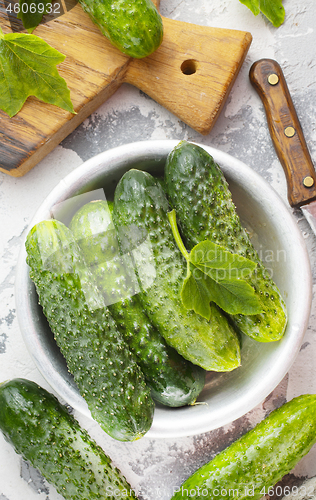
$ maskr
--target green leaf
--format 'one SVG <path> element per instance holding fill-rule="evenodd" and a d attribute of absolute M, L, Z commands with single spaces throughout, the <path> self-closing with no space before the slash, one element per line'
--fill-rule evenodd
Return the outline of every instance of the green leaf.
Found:
<path fill-rule="evenodd" d="M 21 20 L 25 29 L 30 33 L 39 25 L 43 17 L 43 15 L 49 13 L 51 9 L 52 0 L 19 0 L 19 5 L 20 9 L 18 15 L 17 13 L 17 18 Z"/>
<path fill-rule="evenodd" d="M 221 280 L 240 279 L 245 279 L 253 272 L 256 267 L 256 263 L 240 255 L 231 253 L 224 248 L 208 240 L 200 243 L 195 246 L 190 253 L 189 259 L 192 264 L 217 281 Z"/>
<path fill-rule="evenodd" d="M 260 12 L 260 0 L 240 0 L 241 3 L 245 5 L 251 10 L 254 15 L 258 15 Z"/>
<path fill-rule="evenodd" d="M 65 110 L 75 114 L 70 97 L 70 92 L 65 81 L 58 73 L 56 66 L 64 60 L 65 56 L 50 46 L 40 38 L 34 35 L 22 33 L 11 33 L 4 35 L 0 27 L 0 108 L 11 117 L 18 113 L 29 96 L 34 96 L 43 101 L 60 107 Z"/>
<path fill-rule="evenodd" d="M 240 0 L 240 2 L 248 7 L 252 11 L 254 15 L 258 15 L 261 11 L 275 27 L 279 27 L 284 21 L 285 17 L 285 10 L 282 4 L 282 0 Z"/>

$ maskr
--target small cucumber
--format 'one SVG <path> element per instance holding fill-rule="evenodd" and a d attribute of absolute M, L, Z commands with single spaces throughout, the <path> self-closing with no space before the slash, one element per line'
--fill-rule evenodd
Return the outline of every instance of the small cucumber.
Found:
<path fill-rule="evenodd" d="M 246 499 L 257 500 L 264 496 L 280 479 L 291 471 L 316 442 L 316 395 L 307 395 L 295 398 L 274 411 L 253 429 L 240 438 L 205 465 L 200 468 L 179 487 L 175 490 L 172 500 L 176 500 L 201 496 L 209 499 L 234 500 L 241 500 Z"/>
<path fill-rule="evenodd" d="M 142 437 L 150 428 L 153 417 L 154 405 L 142 373 L 107 308 L 80 254 L 79 249 L 70 230 L 60 222 L 53 219 L 36 224 L 29 233 L 26 240 L 27 262 L 30 267 L 30 276 L 35 285 L 45 315 L 59 347 L 66 360 L 68 368 L 73 375 L 81 394 L 86 401 L 93 417 L 110 436 L 121 441 L 131 441 Z"/>
<path fill-rule="evenodd" d="M 148 316 L 169 344 L 173 347 L 185 358 L 207 370 L 220 371 L 231 371 L 240 365 L 240 347 L 236 334 L 227 320 L 216 306 L 212 305 L 211 319 L 208 321 L 194 313 L 185 309 L 181 301 L 180 294 L 182 283 L 186 275 L 186 263 L 175 242 L 168 218 L 169 206 L 161 185 L 148 173 L 132 169 L 121 178 L 115 190 L 113 216 L 114 224 L 119 230 L 119 237 L 123 252 L 131 252 L 135 263 L 142 291 L 139 295 Z"/>
<path fill-rule="evenodd" d="M 122 52 L 133 58 L 143 58 L 154 52 L 161 44 L 163 37 L 163 25 L 161 16 L 151 0 L 78 0 L 83 9 L 90 17 L 100 30 L 110 41 L 110 42 Z"/>
<path fill-rule="evenodd" d="M 187 248 L 191 249 L 200 242 L 208 239 L 224 247 L 231 252 L 247 257 L 257 263 L 257 268 L 249 278 L 249 282 L 253 287 L 262 304 L 263 313 L 255 315 L 243 315 L 239 314 L 230 316 L 235 326 L 242 332 L 258 341 L 265 342 L 276 341 L 282 338 L 286 327 L 287 319 L 286 306 L 278 288 L 271 278 L 260 259 L 238 217 L 227 182 L 220 168 L 202 147 L 182 141 L 169 153 L 165 168 L 165 178 L 168 199 L 171 205 L 176 211 L 178 223 Z"/>
<path fill-rule="evenodd" d="M 84 258 L 92 273 L 101 292 L 108 301 L 109 310 L 130 348 L 135 355 L 137 362 L 144 374 L 153 398 L 164 405 L 176 407 L 194 403 L 204 386 L 205 380 L 205 371 L 181 357 L 173 348 L 168 345 L 157 329 L 153 326 L 145 312 L 139 298 L 135 293 L 136 285 L 132 286 L 136 278 L 127 255 L 121 256 L 111 215 L 113 204 L 104 200 L 88 202 L 78 210 L 72 219 L 69 227 L 79 244 Z"/>
<path fill-rule="evenodd" d="M 124 500 L 137 498 L 134 491 L 120 472 L 112 463 L 110 459 L 88 434 L 68 412 L 51 393 L 31 381 L 19 378 L 9 381 L 0 385 L 0 428 L 5 438 L 25 460 L 29 461 L 56 489 L 66 500 L 90 500 L 103 498 Z"/>

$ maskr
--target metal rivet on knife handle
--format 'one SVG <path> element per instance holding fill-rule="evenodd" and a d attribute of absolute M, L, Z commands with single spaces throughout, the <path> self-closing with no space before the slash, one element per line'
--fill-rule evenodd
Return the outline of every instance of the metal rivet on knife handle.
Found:
<path fill-rule="evenodd" d="M 290 126 L 289 126 L 284 129 L 284 134 L 287 135 L 285 136 L 290 138 L 293 137 L 295 135 L 295 131 L 294 127 Z"/>
<path fill-rule="evenodd" d="M 294 207 L 305 206 L 309 201 L 316 200 L 316 175 L 315 170 L 294 105 L 281 68 L 277 62 L 271 59 L 262 59 L 252 64 L 249 73 L 250 81 L 260 96 L 264 105 L 267 117 L 267 121 L 273 142 L 280 161 L 284 169 L 286 177 L 288 190 L 288 197 L 290 205 Z M 277 79 L 271 75 L 276 75 L 279 81 L 274 85 L 270 83 Z M 311 181 L 307 178 L 312 178 L 313 183 L 309 185 Z"/>
<path fill-rule="evenodd" d="M 310 176 L 306 176 L 303 180 L 303 185 L 308 188 L 313 186 L 314 184 L 314 179 Z"/>
<path fill-rule="evenodd" d="M 275 85 L 279 82 L 279 78 L 277 74 L 273 73 L 268 76 L 268 80 L 269 84 L 274 86 Z"/>

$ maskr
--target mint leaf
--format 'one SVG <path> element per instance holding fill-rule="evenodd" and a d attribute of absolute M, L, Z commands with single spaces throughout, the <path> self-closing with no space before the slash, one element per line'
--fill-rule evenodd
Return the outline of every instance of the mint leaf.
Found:
<path fill-rule="evenodd" d="M 240 0 L 240 2 L 248 7 L 252 11 L 254 15 L 258 15 L 261 11 L 267 18 L 275 27 L 279 27 L 284 21 L 285 17 L 285 12 L 284 8 L 282 4 L 282 0 Z"/>
<path fill-rule="evenodd" d="M 11 117 L 18 113 L 29 96 L 34 96 L 43 101 L 58 106 L 67 111 L 75 113 L 70 98 L 70 93 L 65 81 L 58 73 L 56 66 L 64 60 L 65 56 L 50 46 L 42 39 L 34 35 L 22 33 L 11 33 L 4 35 L 0 27 L 0 108 Z"/>

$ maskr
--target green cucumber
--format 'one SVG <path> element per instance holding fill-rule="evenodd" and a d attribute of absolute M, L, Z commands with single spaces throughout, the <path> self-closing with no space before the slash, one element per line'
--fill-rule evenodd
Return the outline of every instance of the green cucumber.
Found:
<path fill-rule="evenodd" d="M 259 499 L 268 493 L 280 479 L 290 472 L 316 442 L 316 395 L 306 394 L 293 399 L 274 411 L 265 419 L 254 428 L 217 455 L 214 459 L 199 469 L 183 483 L 181 487 L 175 489 L 172 500 L 201 497 L 212 499 L 230 500 Z"/>
<path fill-rule="evenodd" d="M 30 276 L 36 287 L 40 303 L 54 335 L 56 342 L 65 358 L 69 370 L 72 374 L 82 396 L 86 401 L 93 417 L 110 436 L 121 441 L 132 441 L 141 437 L 149 430 L 153 417 L 154 405 L 142 373 L 107 308 L 80 254 L 79 249 L 70 230 L 63 224 L 55 219 L 37 223 L 29 233 L 26 240 L 27 262 L 30 267 Z"/>
<path fill-rule="evenodd" d="M 163 25 L 161 16 L 151 0 L 78 0 L 83 9 L 90 17 L 100 30 L 110 41 L 110 42 L 122 52 L 133 58 L 143 58 L 154 52 L 161 44 L 163 37 Z"/>
<path fill-rule="evenodd" d="M 168 406 L 176 407 L 194 403 L 204 386 L 205 380 L 205 371 L 181 357 L 173 348 L 168 345 L 157 329 L 153 326 L 145 312 L 139 298 L 136 294 L 135 275 L 127 255 L 121 256 L 111 214 L 113 208 L 113 204 L 104 200 L 88 202 L 78 210 L 72 219 L 69 226 L 80 247 L 86 263 L 89 267 L 101 292 L 107 301 L 109 310 L 130 348 L 135 355 L 137 362 L 145 376 L 146 382 L 150 388 L 152 396 L 156 401 Z"/>
<path fill-rule="evenodd" d="M 227 182 L 220 168 L 213 159 L 204 149 L 197 145 L 182 141 L 169 153 L 165 168 L 165 177 L 168 200 L 176 212 L 179 225 L 185 244 L 189 250 L 200 242 L 208 239 L 224 247 L 231 252 L 248 258 L 257 263 L 257 267 L 250 277 L 248 282 L 252 285 L 262 304 L 263 313 L 255 315 L 231 315 L 230 317 L 236 327 L 240 331 L 258 341 L 264 342 L 275 341 L 281 339 L 285 331 L 287 320 L 286 306 L 278 288 L 269 275 L 252 244 L 248 235 L 241 223 L 236 211 Z"/>
<path fill-rule="evenodd" d="M 117 468 L 112 464 L 111 460 L 80 426 L 73 416 L 68 413 L 67 408 L 59 403 L 55 396 L 33 382 L 25 379 L 14 379 L 0 385 L 0 428 L 5 438 L 25 460 L 29 461 L 56 489 L 66 500 L 88 500 L 104 498 L 111 499 L 137 499 L 134 491 Z"/>
<path fill-rule="evenodd" d="M 186 275 L 186 263 L 175 242 L 168 218 L 169 205 L 161 185 L 149 173 L 131 169 L 121 178 L 115 190 L 113 216 L 114 224 L 119 230 L 119 237 L 123 252 L 131 252 L 135 263 L 142 291 L 139 295 L 148 316 L 169 344 L 177 350 L 183 357 L 207 370 L 220 371 L 231 371 L 240 365 L 240 346 L 235 332 L 227 320 L 216 306 L 212 305 L 210 322 L 190 311 L 186 310 L 182 304 L 180 294 L 182 283 Z"/>

